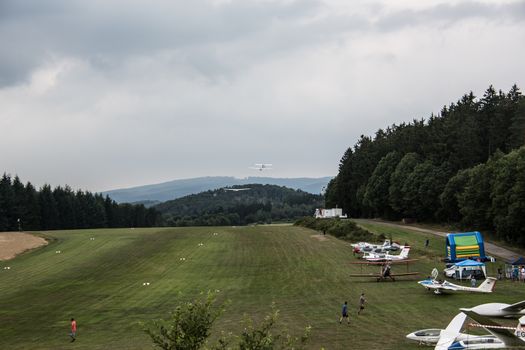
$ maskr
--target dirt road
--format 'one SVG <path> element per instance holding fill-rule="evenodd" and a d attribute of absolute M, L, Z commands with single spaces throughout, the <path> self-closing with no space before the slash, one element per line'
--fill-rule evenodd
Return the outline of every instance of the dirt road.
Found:
<path fill-rule="evenodd" d="M 448 232 L 445 232 L 408 225 L 401 224 L 376 220 L 364 219 L 351 219 L 357 223 L 385 225 L 386 226 L 397 227 L 414 231 L 419 232 L 428 233 L 439 236 L 445 237 Z M 519 254 L 515 252 L 509 250 L 495 245 L 491 243 L 485 242 L 484 244 L 487 255 L 491 255 L 502 259 L 506 261 L 510 261 L 514 260 L 519 257 Z"/>

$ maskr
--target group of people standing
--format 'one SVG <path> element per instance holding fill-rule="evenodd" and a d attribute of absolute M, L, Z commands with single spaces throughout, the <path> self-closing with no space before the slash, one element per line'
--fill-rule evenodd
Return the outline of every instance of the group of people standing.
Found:
<path fill-rule="evenodd" d="M 346 300 L 342 306 L 342 314 L 339 321 L 340 325 L 342 323 L 343 319 L 346 319 L 348 324 L 350 324 L 350 318 L 348 312 L 348 303 Z M 359 307 L 356 315 L 360 315 L 363 310 L 364 310 L 366 302 L 365 295 L 366 294 L 362 293 L 359 299 Z"/>

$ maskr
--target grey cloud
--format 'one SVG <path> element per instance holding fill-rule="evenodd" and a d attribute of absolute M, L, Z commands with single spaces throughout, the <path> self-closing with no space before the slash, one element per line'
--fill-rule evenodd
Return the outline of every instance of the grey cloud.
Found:
<path fill-rule="evenodd" d="M 122 2 L 121 6 L 110 5 L 106 2 L 89 1 L 47 1 L 45 7 L 40 0 L 33 1 L 6 1 L 2 3 L 0 22 L 0 41 L 10 43 L 7 47 L 0 48 L 0 56 L 3 60 L 0 70 L 0 82 L 4 85 L 26 78 L 31 69 L 39 65 L 46 54 L 69 55 L 106 62 L 122 60 L 131 55 L 151 54 L 156 51 L 169 50 L 196 50 L 198 54 L 202 46 L 223 44 L 252 36 L 274 22 L 291 22 L 309 14 L 320 5 L 315 1 L 306 1 L 286 3 L 274 2 L 250 2 L 242 1 L 216 6 L 207 1 L 175 2 Z"/>
<path fill-rule="evenodd" d="M 244 67 L 289 51 L 298 50 L 335 40 L 349 33 L 368 32 L 374 28 L 381 31 L 394 31 L 408 26 L 431 25 L 438 23 L 453 23 L 463 19 L 480 17 L 502 20 L 508 19 L 517 21 L 525 19 L 525 2 L 502 5 L 468 2 L 457 5 L 442 4 L 423 10 L 405 10 L 392 13 L 381 13 L 381 7 L 375 3 L 368 5 L 369 9 L 380 13 L 378 20 L 374 21 L 362 14 L 340 14 L 329 10 L 318 0 L 285 2 L 277 1 L 254 2 L 242 0 L 217 5 L 205 0 L 181 1 L 122 1 L 118 2 L 69 0 L 53 0 L 44 2 L 37 0 L 3 0 L 0 6 L 0 41 L 5 44 L 0 47 L 0 88 L 25 81 L 34 69 L 53 56 L 74 56 L 91 63 L 97 68 L 103 70 L 117 69 L 125 61 L 135 56 L 146 56 L 162 53 L 171 55 L 174 64 L 190 66 L 197 73 L 211 80 L 223 77 L 229 78 Z M 325 10 L 324 16 L 317 16 Z"/>
<path fill-rule="evenodd" d="M 428 25 L 432 26 L 438 23 L 446 25 L 450 25 L 468 19 L 482 18 L 497 21 L 503 21 L 508 20 L 522 22 L 525 18 L 525 1 L 504 4 L 488 3 L 484 3 L 472 1 L 467 1 L 455 5 L 447 4 L 439 4 L 429 8 L 421 10 L 415 10 L 407 9 L 393 13 L 385 14 L 375 23 L 375 27 L 383 31 L 389 31 L 411 26 Z"/>

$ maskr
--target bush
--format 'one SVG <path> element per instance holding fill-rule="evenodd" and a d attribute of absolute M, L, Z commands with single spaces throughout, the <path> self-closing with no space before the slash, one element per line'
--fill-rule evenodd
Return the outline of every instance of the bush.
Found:
<path fill-rule="evenodd" d="M 357 226 L 352 220 L 342 220 L 338 218 L 332 219 L 318 219 L 311 217 L 305 217 L 295 222 L 295 225 L 310 228 L 325 233 L 327 233 L 341 239 L 355 241 L 379 241 L 380 239 L 370 232 Z"/>

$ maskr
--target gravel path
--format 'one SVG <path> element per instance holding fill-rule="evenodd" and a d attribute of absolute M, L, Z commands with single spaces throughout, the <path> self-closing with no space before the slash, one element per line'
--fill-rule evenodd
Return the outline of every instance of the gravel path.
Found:
<path fill-rule="evenodd" d="M 439 236 L 445 237 L 448 232 L 445 232 L 408 225 L 401 224 L 376 220 L 364 219 L 351 219 L 357 223 L 370 224 L 376 224 L 407 229 L 418 232 L 428 233 Z M 491 243 L 484 242 L 486 254 L 498 257 L 506 261 L 510 261 L 514 260 L 520 256 L 519 254 L 502 247 L 500 247 Z"/>

